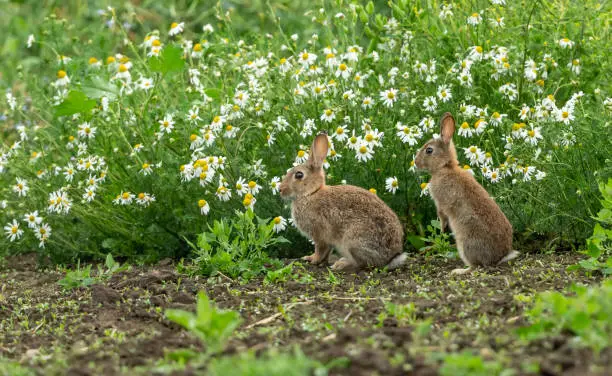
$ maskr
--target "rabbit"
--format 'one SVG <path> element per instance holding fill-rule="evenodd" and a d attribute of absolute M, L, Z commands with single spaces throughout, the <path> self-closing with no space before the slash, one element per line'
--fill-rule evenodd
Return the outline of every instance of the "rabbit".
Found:
<path fill-rule="evenodd" d="M 301 233 L 314 242 L 314 253 L 301 259 L 316 265 L 325 264 L 333 247 L 343 256 L 332 265 L 332 269 L 346 272 L 359 270 L 369 267 L 386 267 L 390 270 L 400 267 L 406 262 L 407 256 L 403 251 L 403 228 L 396 213 L 373 193 L 359 187 L 349 185 L 331 186 L 326 185 L 323 164 L 328 152 L 328 136 L 324 133 L 319 133 L 314 139 L 308 161 L 289 170 L 280 185 L 280 197 L 291 202 L 291 212 L 294 223 Z"/>
<path fill-rule="evenodd" d="M 441 119 L 441 137 L 429 140 L 418 152 L 415 159 L 415 164 L 418 169 L 427 170 L 431 175 L 429 191 L 435 203 L 442 231 L 449 225 L 455 237 L 457 247 L 460 257 L 468 267 L 453 270 L 451 274 L 463 274 L 469 272 L 472 266 L 492 266 L 511 260 L 520 254 L 512 249 L 512 226 L 496 203 L 470 173 L 459 167 L 455 148 L 452 139 L 455 129 L 455 121 L 452 115 L 446 112 Z"/>

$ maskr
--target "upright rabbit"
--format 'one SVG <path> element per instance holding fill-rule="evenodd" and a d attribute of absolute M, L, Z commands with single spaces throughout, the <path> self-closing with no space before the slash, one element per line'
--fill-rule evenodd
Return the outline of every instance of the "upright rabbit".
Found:
<path fill-rule="evenodd" d="M 452 140 L 455 129 L 455 121 L 451 113 L 445 113 L 441 121 L 441 134 L 440 138 L 429 140 L 418 152 L 415 161 L 417 168 L 427 170 L 431 175 L 429 186 L 429 191 L 435 203 L 443 232 L 447 224 L 453 232 L 460 256 L 468 268 L 453 270 L 452 274 L 462 274 L 469 271 L 471 266 L 489 266 L 510 260 L 518 256 L 518 252 L 512 250 L 512 229 L 511 225 L 501 210 L 485 189 L 478 183 L 472 175 L 459 167 L 456 152 Z"/>
<path fill-rule="evenodd" d="M 332 269 L 347 271 L 353 271 L 367 267 L 381 267 L 386 266 L 391 269 L 401 266 L 406 260 L 406 254 L 402 252 L 403 246 L 403 228 L 396 214 L 376 195 L 364 189 L 351 185 L 331 186 L 326 185 L 323 163 L 328 153 L 328 139 L 326 134 L 319 134 L 313 141 L 309 158 L 307 162 L 291 169 L 282 180 L 280 187 L 281 198 L 292 201 L 291 208 L 292 216 L 297 228 L 315 243 L 314 254 L 302 258 L 314 264 L 325 263 L 333 247 L 343 256 L 333 264 Z"/>

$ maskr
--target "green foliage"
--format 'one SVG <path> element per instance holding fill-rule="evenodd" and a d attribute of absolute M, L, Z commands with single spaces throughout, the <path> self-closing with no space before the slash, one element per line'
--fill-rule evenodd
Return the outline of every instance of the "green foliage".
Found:
<path fill-rule="evenodd" d="M 86 287 L 96 283 L 97 279 L 91 275 L 91 271 L 92 265 L 90 264 L 83 268 L 80 267 L 80 261 L 78 261 L 76 270 L 68 270 L 64 278 L 58 281 L 58 284 L 62 286 L 66 290 L 70 290 L 75 288 Z"/>
<path fill-rule="evenodd" d="M 327 375 L 327 371 L 330 366 L 325 367 L 321 363 L 311 359 L 306 356 L 296 347 L 293 352 L 288 354 L 271 351 L 262 356 L 258 357 L 251 351 L 245 352 L 235 356 L 213 359 L 207 370 L 207 374 L 214 376 L 223 376 L 227 375 L 244 376 L 308 376 L 312 375 L 319 376 Z"/>
<path fill-rule="evenodd" d="M 196 313 L 189 312 L 177 309 L 168 309 L 165 313 L 168 319 L 184 327 L 203 342 L 207 346 L 206 350 L 208 355 L 215 354 L 223 350 L 228 340 L 236 328 L 240 325 L 241 320 L 238 312 L 220 310 L 212 305 L 206 293 L 200 292 L 197 297 L 197 304 Z"/>
<path fill-rule="evenodd" d="M 440 376 L 485 376 L 508 375 L 510 373 L 503 373 L 503 367 L 498 361 L 486 361 L 477 355 L 473 355 L 471 351 L 467 350 L 457 354 L 445 354 L 441 356 L 442 362 L 441 368 L 439 370 Z"/>
<path fill-rule="evenodd" d="M 450 244 L 451 236 L 450 229 L 447 227 L 444 233 L 441 230 L 440 220 L 431 220 L 430 225 L 427 226 L 427 236 L 421 238 L 422 241 L 430 245 L 420 248 L 420 251 L 424 252 L 429 255 L 440 255 L 449 258 L 456 258 L 457 254 L 457 250 Z"/>
<path fill-rule="evenodd" d="M 587 248 L 583 253 L 590 257 L 589 258 L 578 262 L 578 264 L 568 267 L 568 270 L 583 270 L 589 272 L 599 272 L 606 276 L 612 275 L 612 179 L 609 179 L 607 184 L 602 183 L 599 185 L 602 196 L 601 202 L 602 208 L 594 218 L 597 222 L 595 225 L 592 236 L 587 241 Z"/>
<path fill-rule="evenodd" d="M 36 375 L 34 371 L 21 365 L 17 362 L 6 359 L 0 357 L 0 376 L 31 376 Z"/>
<path fill-rule="evenodd" d="M 182 71 L 185 64 L 185 60 L 183 58 L 183 53 L 182 49 L 176 46 L 170 46 L 162 50 L 160 58 L 156 57 L 151 58 L 149 64 L 151 71 L 161 73 L 165 75 L 169 73 L 174 73 Z"/>
<path fill-rule="evenodd" d="M 66 98 L 63 102 L 55 107 L 55 116 L 59 117 L 62 116 L 67 116 L 79 113 L 86 114 L 93 109 L 96 105 L 96 101 L 88 98 L 83 92 L 73 90 L 69 92 Z"/>
<path fill-rule="evenodd" d="M 382 326 L 385 319 L 391 317 L 397 320 L 398 326 L 404 326 L 416 323 L 417 322 L 416 313 L 416 307 L 414 303 L 402 304 L 397 304 L 390 302 L 385 302 L 385 311 L 381 312 L 378 317 L 378 326 Z"/>
<path fill-rule="evenodd" d="M 291 264 L 276 270 L 272 271 L 268 271 L 264 280 L 264 284 L 271 284 L 282 283 L 286 282 L 292 278 L 294 265 L 292 262 Z"/>
<path fill-rule="evenodd" d="M 597 352 L 612 345 L 612 292 L 612 279 L 607 279 L 599 286 L 590 287 L 578 286 L 573 287 L 574 296 L 566 296 L 559 292 L 553 291 L 540 293 L 533 308 L 526 313 L 532 325 L 518 329 L 518 334 L 524 339 L 529 341 L 540 338 L 558 335 L 563 332 L 568 332 L 575 337 L 574 343 L 578 346 L 590 348 Z"/>
<path fill-rule="evenodd" d="M 269 258 L 265 251 L 268 247 L 287 242 L 282 236 L 276 235 L 273 228 L 274 224 L 267 220 L 256 217 L 252 210 L 248 210 L 244 212 L 236 211 L 236 216 L 229 219 L 216 220 L 206 233 L 199 234 L 194 264 L 198 273 L 207 276 L 213 276 L 220 272 L 231 278 L 236 278 L 240 277 L 246 280 L 266 272 L 269 266 L 281 266 L 280 261 Z"/>
<path fill-rule="evenodd" d="M 98 265 L 98 272 L 96 276 L 93 276 L 91 272 L 92 265 L 90 264 L 83 268 L 80 267 L 80 259 L 77 263 L 77 268 L 74 270 L 67 270 L 64 278 L 58 281 L 58 282 L 64 289 L 69 290 L 82 287 L 87 287 L 93 284 L 110 279 L 114 274 L 123 271 L 127 270 L 131 267 L 126 264 L 122 265 L 114 260 L 113 256 L 109 253 L 106 257 L 104 267 Z"/>

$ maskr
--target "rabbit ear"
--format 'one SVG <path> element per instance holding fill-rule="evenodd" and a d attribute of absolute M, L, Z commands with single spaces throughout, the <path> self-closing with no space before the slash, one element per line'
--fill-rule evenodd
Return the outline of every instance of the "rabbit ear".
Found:
<path fill-rule="evenodd" d="M 309 157 L 308 163 L 313 167 L 317 169 L 322 167 L 324 161 L 327 155 L 328 149 L 328 139 L 326 134 L 322 133 L 317 135 L 313 142 L 311 149 L 311 153 Z"/>
<path fill-rule="evenodd" d="M 455 129 L 455 121 L 451 113 L 447 112 L 443 116 L 441 120 L 441 137 L 443 141 L 447 144 L 451 142 Z"/>

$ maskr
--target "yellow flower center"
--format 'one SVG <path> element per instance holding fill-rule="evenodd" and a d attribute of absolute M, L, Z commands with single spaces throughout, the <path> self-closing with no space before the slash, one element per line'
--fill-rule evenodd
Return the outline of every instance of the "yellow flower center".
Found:
<path fill-rule="evenodd" d="M 156 47 L 160 47 L 161 45 L 161 44 L 160 40 L 157 39 L 152 42 L 152 46 Z"/>
<path fill-rule="evenodd" d="M 90 65 L 97 63 L 99 61 L 94 57 L 89 58 L 89 61 L 88 61 Z"/>
<path fill-rule="evenodd" d="M 391 91 L 390 90 L 387 94 L 387 98 L 389 99 L 393 99 L 395 98 L 395 94 Z"/>
<path fill-rule="evenodd" d="M 202 199 L 201 198 L 198 202 L 198 206 L 201 208 L 205 206 L 206 206 L 207 203 L 206 200 Z"/>
<path fill-rule="evenodd" d="M 342 127 L 338 127 L 336 131 L 336 134 L 340 135 L 344 134 L 344 129 Z"/>
<path fill-rule="evenodd" d="M 304 52 L 301 57 L 303 61 L 304 60 L 308 60 L 309 56 L 310 55 L 306 52 Z"/>
<path fill-rule="evenodd" d="M 11 231 L 12 234 L 16 234 L 18 231 L 18 227 L 16 226 L 12 226 Z"/>
<path fill-rule="evenodd" d="M 427 183 L 421 183 L 420 186 L 421 189 L 423 190 L 427 187 Z"/>
<path fill-rule="evenodd" d="M 178 25 L 178 23 L 174 22 L 171 24 L 171 29 L 173 29 L 177 27 Z"/>
<path fill-rule="evenodd" d="M 250 189 L 254 189 L 257 185 L 256 182 L 252 181 L 250 181 L 249 180 L 248 185 Z"/>
<path fill-rule="evenodd" d="M 374 136 L 372 134 L 368 134 L 365 136 L 365 140 L 368 142 L 372 142 L 374 140 Z"/>
<path fill-rule="evenodd" d="M 367 148 L 365 146 L 361 146 L 359 149 L 359 151 L 361 154 L 365 154 L 367 152 Z"/>
<path fill-rule="evenodd" d="M 487 159 L 492 157 L 492 154 L 490 152 L 486 152 L 485 155 L 485 156 Z"/>
<path fill-rule="evenodd" d="M 563 111 L 562 113 L 562 117 L 565 119 L 569 117 L 569 113 L 567 111 Z"/>
<path fill-rule="evenodd" d="M 35 221 L 35 217 L 31 215 L 28 217 L 28 218 L 30 222 L 34 222 Z"/>
<path fill-rule="evenodd" d="M 217 123 L 221 121 L 221 120 L 220 116 L 215 116 L 213 119 L 213 123 Z"/>
<path fill-rule="evenodd" d="M 126 65 L 124 64 L 120 64 L 118 69 L 119 71 L 119 72 L 123 73 L 128 71 L 128 69 Z"/>
<path fill-rule="evenodd" d="M 66 73 L 64 70 L 59 70 L 57 73 L 57 77 L 58 79 L 62 79 L 66 77 L 67 74 Z"/>
<path fill-rule="evenodd" d="M 299 158 L 303 158 L 305 154 L 305 151 L 301 150 L 299 150 L 297 154 Z"/>
<path fill-rule="evenodd" d="M 462 130 L 463 129 L 467 129 L 469 128 L 469 124 L 467 122 L 463 122 L 461 125 Z"/>
<path fill-rule="evenodd" d="M 391 184 L 392 187 L 398 187 L 398 182 L 395 180 L 393 180 Z"/>
<path fill-rule="evenodd" d="M 376 194 L 376 192 L 377 192 L 375 188 L 370 188 L 369 191 L 374 194 Z"/>
<path fill-rule="evenodd" d="M 124 199 L 128 199 L 130 195 L 129 196 L 129 192 L 125 192 L 122 194 L 122 198 Z"/>
<path fill-rule="evenodd" d="M 333 111 L 329 109 L 325 110 L 325 115 L 329 117 L 330 116 L 333 114 Z"/>
<path fill-rule="evenodd" d="M 532 137 L 532 139 L 535 135 L 535 131 L 533 130 L 529 130 L 528 133 L 529 137 Z"/>
<path fill-rule="evenodd" d="M 280 217 L 275 217 L 274 220 L 273 220 L 276 225 L 280 224 L 281 222 L 281 217 L 279 216 Z"/>
<path fill-rule="evenodd" d="M 145 195 L 144 193 L 140 193 L 139 192 L 138 197 L 140 200 L 144 199 Z"/>
<path fill-rule="evenodd" d="M 286 63 L 287 61 L 287 59 L 286 58 L 282 58 L 281 57 L 280 62 L 281 65 Z"/>
<path fill-rule="evenodd" d="M 106 63 L 109 64 L 114 63 L 116 61 L 115 57 L 111 56 L 109 56 L 108 58 L 107 56 Z"/>
<path fill-rule="evenodd" d="M 464 165 L 463 168 L 465 170 L 469 170 L 470 168 L 470 166 L 468 165 Z"/>
<path fill-rule="evenodd" d="M 193 48 L 193 49 L 195 52 L 199 52 L 202 51 L 202 45 L 200 43 L 196 43 Z"/>
<path fill-rule="evenodd" d="M 479 128 L 479 127 L 483 120 L 481 119 L 480 119 L 476 121 L 474 125 L 475 130 L 476 129 Z"/>
<path fill-rule="evenodd" d="M 339 70 L 344 71 L 348 70 L 347 69 L 347 68 L 346 64 L 343 63 L 339 65 Z"/>
<path fill-rule="evenodd" d="M 151 166 L 147 163 L 144 163 L 142 166 L 142 169 L 147 169 Z"/>
<path fill-rule="evenodd" d="M 473 147 L 470 147 L 469 151 L 472 153 L 476 153 L 477 149 L 475 146 L 471 146 Z"/>

